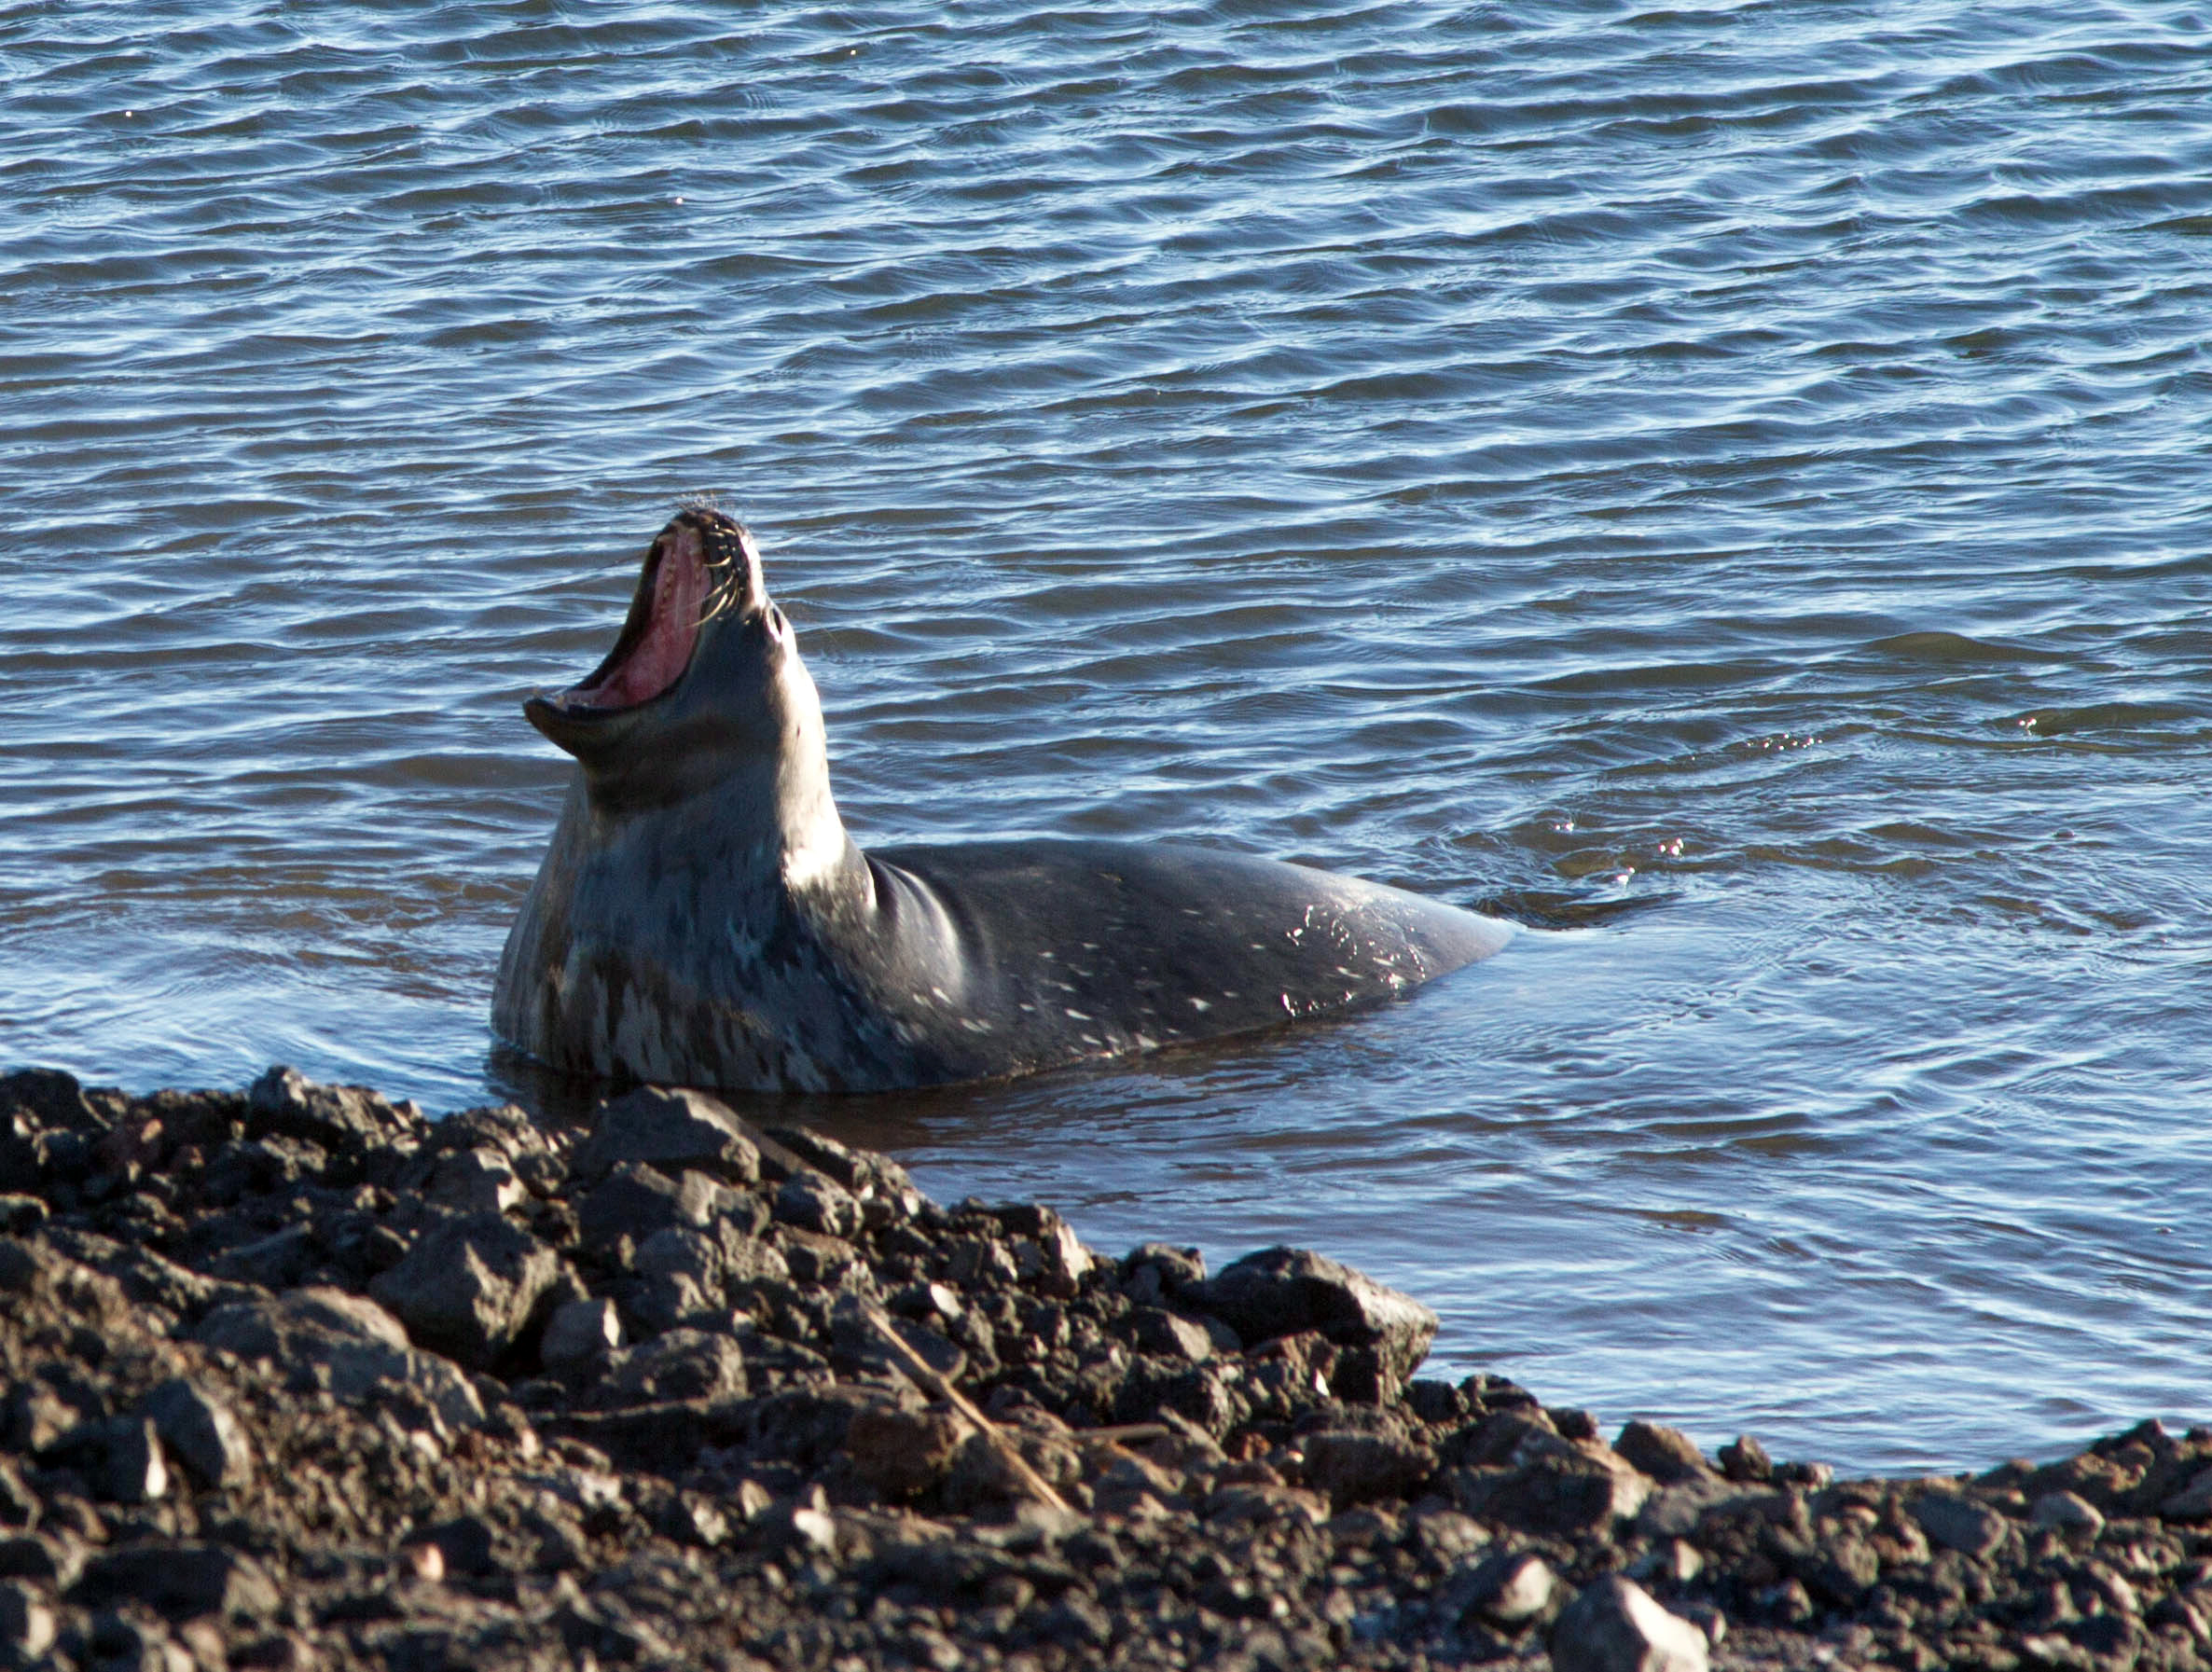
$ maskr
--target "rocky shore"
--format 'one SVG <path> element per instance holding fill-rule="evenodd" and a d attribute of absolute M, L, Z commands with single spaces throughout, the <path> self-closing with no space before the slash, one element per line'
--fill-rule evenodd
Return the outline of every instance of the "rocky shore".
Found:
<path fill-rule="evenodd" d="M 698 1094 L 633 1091 L 576 1130 L 547 1129 L 510 1106 L 428 1120 L 414 1107 L 273 1069 L 246 1091 L 122 1096 L 38 1070 L 0 1079 L 0 1665 L 112 1668 L 639 1665 L 741 1668 L 1410 1667 L 1479 1663 L 1583 1670 L 1718 1666 L 2177 1667 L 2212 1664 L 2212 1430 L 2137 1427 L 2058 1463 L 2008 1462 L 1972 1478 L 1838 1481 L 1818 1463 L 1776 1463 L 1748 1437 L 1707 1458 L 1677 1430 L 1635 1421 L 1614 1435 L 1494 1375 L 1450 1383 L 1418 1375 L 1436 1321 L 1428 1308 L 1312 1251 L 1264 1250 L 1210 1275 L 1193 1251 L 1157 1243 L 1102 1259 L 1045 1206 L 931 1203 L 895 1163 L 795 1128 L 762 1131 Z"/>

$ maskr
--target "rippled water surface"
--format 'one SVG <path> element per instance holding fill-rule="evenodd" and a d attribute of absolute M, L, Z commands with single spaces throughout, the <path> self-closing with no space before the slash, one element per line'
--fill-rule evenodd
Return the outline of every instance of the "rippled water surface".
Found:
<path fill-rule="evenodd" d="M 681 492 L 708 490 L 754 523 L 828 705 L 841 802 L 862 840 L 1019 833 L 1178 836 L 1376 876 L 1539 924 L 1501 957 L 1385 1014 L 1270 1041 L 981 1091 L 812 1107 L 809 1117 L 906 1155 L 937 1195 L 1043 1193 L 1107 1249 L 1162 1235 L 1226 1254 L 1281 1238 L 1344 1255 L 1439 1306 L 1445 1363 L 1507 1371 L 1551 1399 L 1884 1469 L 2039 1454 L 2139 1416 L 2212 1416 L 2212 1029 L 2206 1027 L 2212 752 L 2212 10 L 2154 0 L 1327 6 L 1256 0 L 1129 10 L 972 0 L 814 7 L 119 3 L 0 5 L 0 1054 L 130 1085 L 240 1083 L 273 1058 L 455 1107 L 518 1085 L 485 1020 L 492 963 L 551 822 L 567 765 L 519 721 L 518 696 L 578 675 L 609 643 L 644 543 Z"/>

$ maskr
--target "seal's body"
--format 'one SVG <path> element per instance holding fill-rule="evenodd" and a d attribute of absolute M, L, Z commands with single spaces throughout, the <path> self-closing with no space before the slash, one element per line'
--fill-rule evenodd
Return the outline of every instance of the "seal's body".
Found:
<path fill-rule="evenodd" d="M 758 1090 L 877 1090 L 980 1079 L 1253 1029 L 1403 993 L 1431 977 L 1497 952 L 1511 927 L 1409 892 L 1277 862 L 1188 848 L 1086 841 L 993 842 L 862 851 L 844 832 L 830 792 L 820 702 L 743 530 L 714 512 L 682 513 L 653 545 L 623 633 L 602 667 L 573 690 L 525 705 L 530 719 L 581 764 L 551 847 L 503 955 L 492 1007 L 496 1031 L 552 1066 L 615 1077 Z"/>

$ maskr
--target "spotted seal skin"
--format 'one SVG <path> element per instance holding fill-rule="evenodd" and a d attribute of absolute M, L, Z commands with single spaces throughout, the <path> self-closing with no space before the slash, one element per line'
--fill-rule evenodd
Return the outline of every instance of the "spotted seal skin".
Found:
<path fill-rule="evenodd" d="M 865 1091 L 965 1082 L 1228 1035 L 1388 999 L 1500 949 L 1512 927 L 1402 891 L 1282 863 L 1190 848 L 1090 841 L 997 841 L 860 850 L 843 829 L 831 792 L 821 703 L 746 530 L 716 511 L 687 507 L 652 543 L 622 631 L 604 663 L 576 686 L 524 705 L 531 723 L 580 764 L 547 854 L 505 946 L 494 992 L 493 1027 L 504 1039 L 554 1067 L 602 1076 L 754 1090 Z"/>

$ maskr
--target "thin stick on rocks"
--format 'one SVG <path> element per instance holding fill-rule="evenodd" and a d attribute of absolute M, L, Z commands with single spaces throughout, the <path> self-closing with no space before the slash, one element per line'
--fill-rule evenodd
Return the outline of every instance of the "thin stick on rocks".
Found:
<path fill-rule="evenodd" d="M 888 1315 L 878 1306 L 865 1305 L 863 1315 L 904 1372 L 933 1397 L 942 1399 L 976 1429 L 1034 1497 L 1055 1510 L 1071 1513 L 1070 1504 L 1033 1468 L 1010 1438 L 962 1393 L 919 1355 L 894 1329 Z"/>

